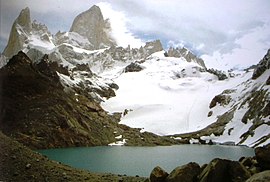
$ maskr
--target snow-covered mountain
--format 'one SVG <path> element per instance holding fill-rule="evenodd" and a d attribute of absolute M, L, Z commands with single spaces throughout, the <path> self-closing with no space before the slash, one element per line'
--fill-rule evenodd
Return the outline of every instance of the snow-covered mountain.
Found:
<path fill-rule="evenodd" d="M 29 8 L 22 10 L 12 27 L 8 43 L 1 57 L 0 68 L 4 66 L 10 58 L 22 50 L 32 60 L 37 63 L 44 59 L 44 55 L 49 62 L 58 63 L 54 68 L 60 80 L 66 91 L 71 89 L 77 93 L 85 93 L 88 99 L 93 100 L 110 113 L 121 112 L 122 116 L 120 124 L 124 124 L 136 128 L 143 132 L 147 131 L 160 135 L 173 135 L 172 138 L 184 140 L 197 141 L 230 142 L 252 146 L 269 143 L 270 133 L 269 122 L 269 52 L 263 60 L 268 60 L 260 63 L 254 73 L 250 71 L 233 73 L 227 76 L 218 77 L 219 72 L 208 70 L 203 61 L 186 48 L 171 48 L 165 52 L 159 40 L 147 42 L 144 47 L 134 48 L 117 46 L 110 32 L 111 30 L 109 20 L 104 20 L 99 7 L 94 6 L 76 17 L 69 32 L 57 32 L 54 36 L 46 26 L 35 21 L 32 22 Z"/>
<path fill-rule="evenodd" d="M 217 76 L 206 72 L 204 67 L 194 62 L 187 62 L 184 57 L 177 58 L 164 56 L 164 51 L 160 51 L 155 53 L 148 57 L 144 63 L 137 63 L 143 69 L 138 72 L 124 72 L 125 67 L 120 67 L 116 68 L 111 71 L 107 71 L 102 74 L 103 77 L 112 78 L 119 87 L 116 93 L 116 97 L 111 98 L 101 105 L 110 112 L 122 112 L 126 110 L 127 114 L 122 118 L 121 123 L 134 127 L 142 128 L 146 131 L 150 131 L 162 135 L 168 135 L 196 131 L 205 127 L 216 121 L 208 117 L 209 108 L 208 107 L 213 97 L 224 90 L 235 86 L 246 80 L 251 76 L 251 72 L 239 74 L 234 78 L 222 81 L 218 80 Z"/>

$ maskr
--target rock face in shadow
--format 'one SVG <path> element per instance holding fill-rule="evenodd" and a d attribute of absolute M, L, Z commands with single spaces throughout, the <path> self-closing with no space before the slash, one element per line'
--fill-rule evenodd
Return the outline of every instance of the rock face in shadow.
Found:
<path fill-rule="evenodd" d="M 270 68 L 270 48 L 267 53 L 264 57 L 259 63 L 255 69 L 252 76 L 252 79 L 256 79 L 263 74 L 266 70 Z"/>
<path fill-rule="evenodd" d="M 174 169 L 169 175 L 166 179 L 166 182 L 180 182 L 178 181 L 185 182 L 192 182 L 197 181 L 197 176 L 199 175 L 200 171 L 200 166 L 196 163 L 192 162 L 185 165 L 181 166 L 180 166 Z"/>
<path fill-rule="evenodd" d="M 255 152 L 256 158 L 258 162 L 260 167 L 264 170 L 270 170 L 270 144 L 268 145 L 263 147 L 259 147 L 255 149 Z"/>
<path fill-rule="evenodd" d="M 156 167 L 152 170 L 152 171 L 150 175 L 150 181 L 153 182 L 161 182 L 165 181 L 166 178 L 169 174 L 160 167 L 158 166 Z"/>
<path fill-rule="evenodd" d="M 115 41 L 110 37 L 110 26 L 108 21 L 106 22 L 103 17 L 102 13 L 99 7 L 95 5 L 88 10 L 78 15 L 74 20 L 72 25 L 70 29 L 70 32 L 75 32 L 87 38 L 93 46 L 93 49 L 97 49 L 107 47 L 105 46 L 110 46 L 115 45 Z"/>
<path fill-rule="evenodd" d="M 232 181 L 236 182 L 240 182 L 244 181 L 250 177 L 250 174 L 243 165 L 236 161 L 232 161 L 223 159 L 215 159 L 211 161 L 201 173 L 199 176 L 199 181 L 202 182 L 217 182 L 215 181 L 224 182 L 232 182 Z"/>
<path fill-rule="evenodd" d="M 49 63 L 46 56 L 40 63 L 34 64 L 23 52 L 19 52 L 19 54 L 15 56 L 9 61 L 7 65 L 0 70 L 1 86 L 3 86 L 1 92 L 1 119 L 0 128 L 4 133 L 33 148 L 44 148 L 74 146 L 87 146 L 107 144 L 114 141 L 113 126 L 105 128 L 106 123 L 111 123 L 112 118 L 106 115 L 99 105 L 87 99 L 82 95 L 78 96 L 81 102 L 76 101 L 75 93 L 71 92 L 65 92 L 58 75 L 54 69 L 59 67 Z"/>

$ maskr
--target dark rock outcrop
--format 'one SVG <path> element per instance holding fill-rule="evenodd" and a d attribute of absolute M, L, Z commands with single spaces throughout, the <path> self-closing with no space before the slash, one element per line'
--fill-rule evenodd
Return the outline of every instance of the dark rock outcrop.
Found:
<path fill-rule="evenodd" d="M 266 70 L 270 68 L 270 48 L 267 53 L 264 57 L 259 63 L 255 69 L 252 76 L 252 79 L 255 79 L 262 75 L 265 71 Z"/>
<path fill-rule="evenodd" d="M 228 76 L 222 71 L 211 68 L 212 69 L 206 69 L 206 71 L 217 76 L 218 78 L 218 80 L 223 80 L 228 79 Z"/>
<path fill-rule="evenodd" d="M 270 144 L 267 144 L 269 145 L 263 147 L 259 147 L 255 149 L 255 155 L 259 165 L 263 170 L 270 170 Z"/>
<path fill-rule="evenodd" d="M 240 182 L 244 181 L 250 177 L 250 174 L 243 165 L 238 162 L 222 159 L 213 159 L 207 166 L 200 174 L 199 177 L 199 181 L 202 182 L 217 182 L 215 181 L 224 182 Z"/>
<path fill-rule="evenodd" d="M 166 178 L 169 174 L 160 167 L 158 166 L 156 167 L 152 170 L 152 171 L 150 175 L 150 182 L 164 182 Z"/>
<path fill-rule="evenodd" d="M 166 179 L 166 182 L 180 182 L 178 181 L 185 182 L 192 182 L 197 181 L 197 176 L 199 175 L 200 171 L 200 166 L 196 163 L 192 162 L 185 165 L 175 168 L 169 175 Z"/>
<path fill-rule="evenodd" d="M 129 65 L 125 67 L 124 71 L 125 73 L 130 72 L 138 72 L 144 69 L 143 68 L 143 67 L 136 63 L 133 63 L 129 64 Z"/>
<path fill-rule="evenodd" d="M 212 99 L 212 100 L 209 106 L 210 109 L 214 107 L 218 104 L 220 104 L 222 106 L 227 105 L 230 101 L 230 97 L 229 95 L 221 94 L 216 96 Z"/>
<path fill-rule="evenodd" d="M 0 70 L 1 85 L 3 86 L 0 99 L 1 105 L 1 118 L 0 129 L 6 134 L 32 148 L 49 148 L 54 147 L 77 146 L 105 145 L 114 141 L 114 125 L 109 121 L 113 119 L 108 115 L 101 113 L 106 113 L 94 102 L 92 102 L 83 95 L 76 96 L 71 92 L 65 92 L 63 87 L 55 70 L 54 64 L 50 64 L 46 55 L 40 63 L 34 64 L 23 52 L 19 52 L 19 54 L 15 56 L 9 61 L 7 65 Z M 100 110 L 94 110 L 91 108 L 100 108 Z M 97 106 L 89 108 L 89 105 Z"/>

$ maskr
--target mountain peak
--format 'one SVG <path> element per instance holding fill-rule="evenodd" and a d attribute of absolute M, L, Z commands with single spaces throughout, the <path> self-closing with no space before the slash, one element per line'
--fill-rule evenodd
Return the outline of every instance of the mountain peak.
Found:
<path fill-rule="evenodd" d="M 32 28 L 30 13 L 30 10 L 27 6 L 26 8 L 22 10 L 17 18 L 14 22 L 12 26 L 9 38 L 8 43 L 6 47 L 3 52 L 4 55 L 9 58 L 16 54 L 21 50 L 22 50 L 24 42 L 27 38 L 27 35 L 25 34 L 29 34 Z"/>
<path fill-rule="evenodd" d="M 19 16 L 18 17 L 15 21 L 15 23 L 20 25 L 21 26 L 25 28 L 29 31 L 30 31 L 32 26 L 31 25 L 30 9 L 27 7 L 21 11 Z"/>
<path fill-rule="evenodd" d="M 94 45 L 94 49 L 105 48 L 103 47 L 115 45 L 115 41 L 110 37 L 109 32 L 110 27 L 108 28 L 106 22 L 103 17 L 102 13 L 99 7 L 95 5 L 91 7 L 91 8 L 84 12 L 78 15 L 74 20 L 72 25 L 70 29 L 70 32 L 75 32 L 85 37 L 87 37 L 90 42 Z"/>

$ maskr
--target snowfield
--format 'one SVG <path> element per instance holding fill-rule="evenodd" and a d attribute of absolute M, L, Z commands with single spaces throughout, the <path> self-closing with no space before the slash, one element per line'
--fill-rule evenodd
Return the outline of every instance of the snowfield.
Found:
<path fill-rule="evenodd" d="M 217 77 L 207 72 L 202 72 L 202 67 L 196 63 L 188 62 L 183 58 L 164 57 L 164 50 L 151 55 L 145 62 L 140 65 L 145 69 L 139 72 L 131 72 L 123 73 L 124 66 L 119 66 L 113 70 L 104 72 L 101 76 L 113 79 L 115 83 L 119 85 L 119 89 L 116 92 L 116 97 L 111 98 L 102 103 L 102 107 L 109 112 L 119 112 L 130 111 L 124 116 L 123 116 L 120 123 L 125 124 L 131 127 L 142 128 L 142 132 L 147 131 L 160 135 L 167 135 L 183 133 L 199 130 L 216 121 L 216 117 L 207 117 L 209 110 L 209 104 L 214 97 L 226 89 L 231 89 L 251 77 L 251 72 L 239 74 L 234 78 L 218 82 Z M 214 113 L 223 112 L 216 107 Z"/>

